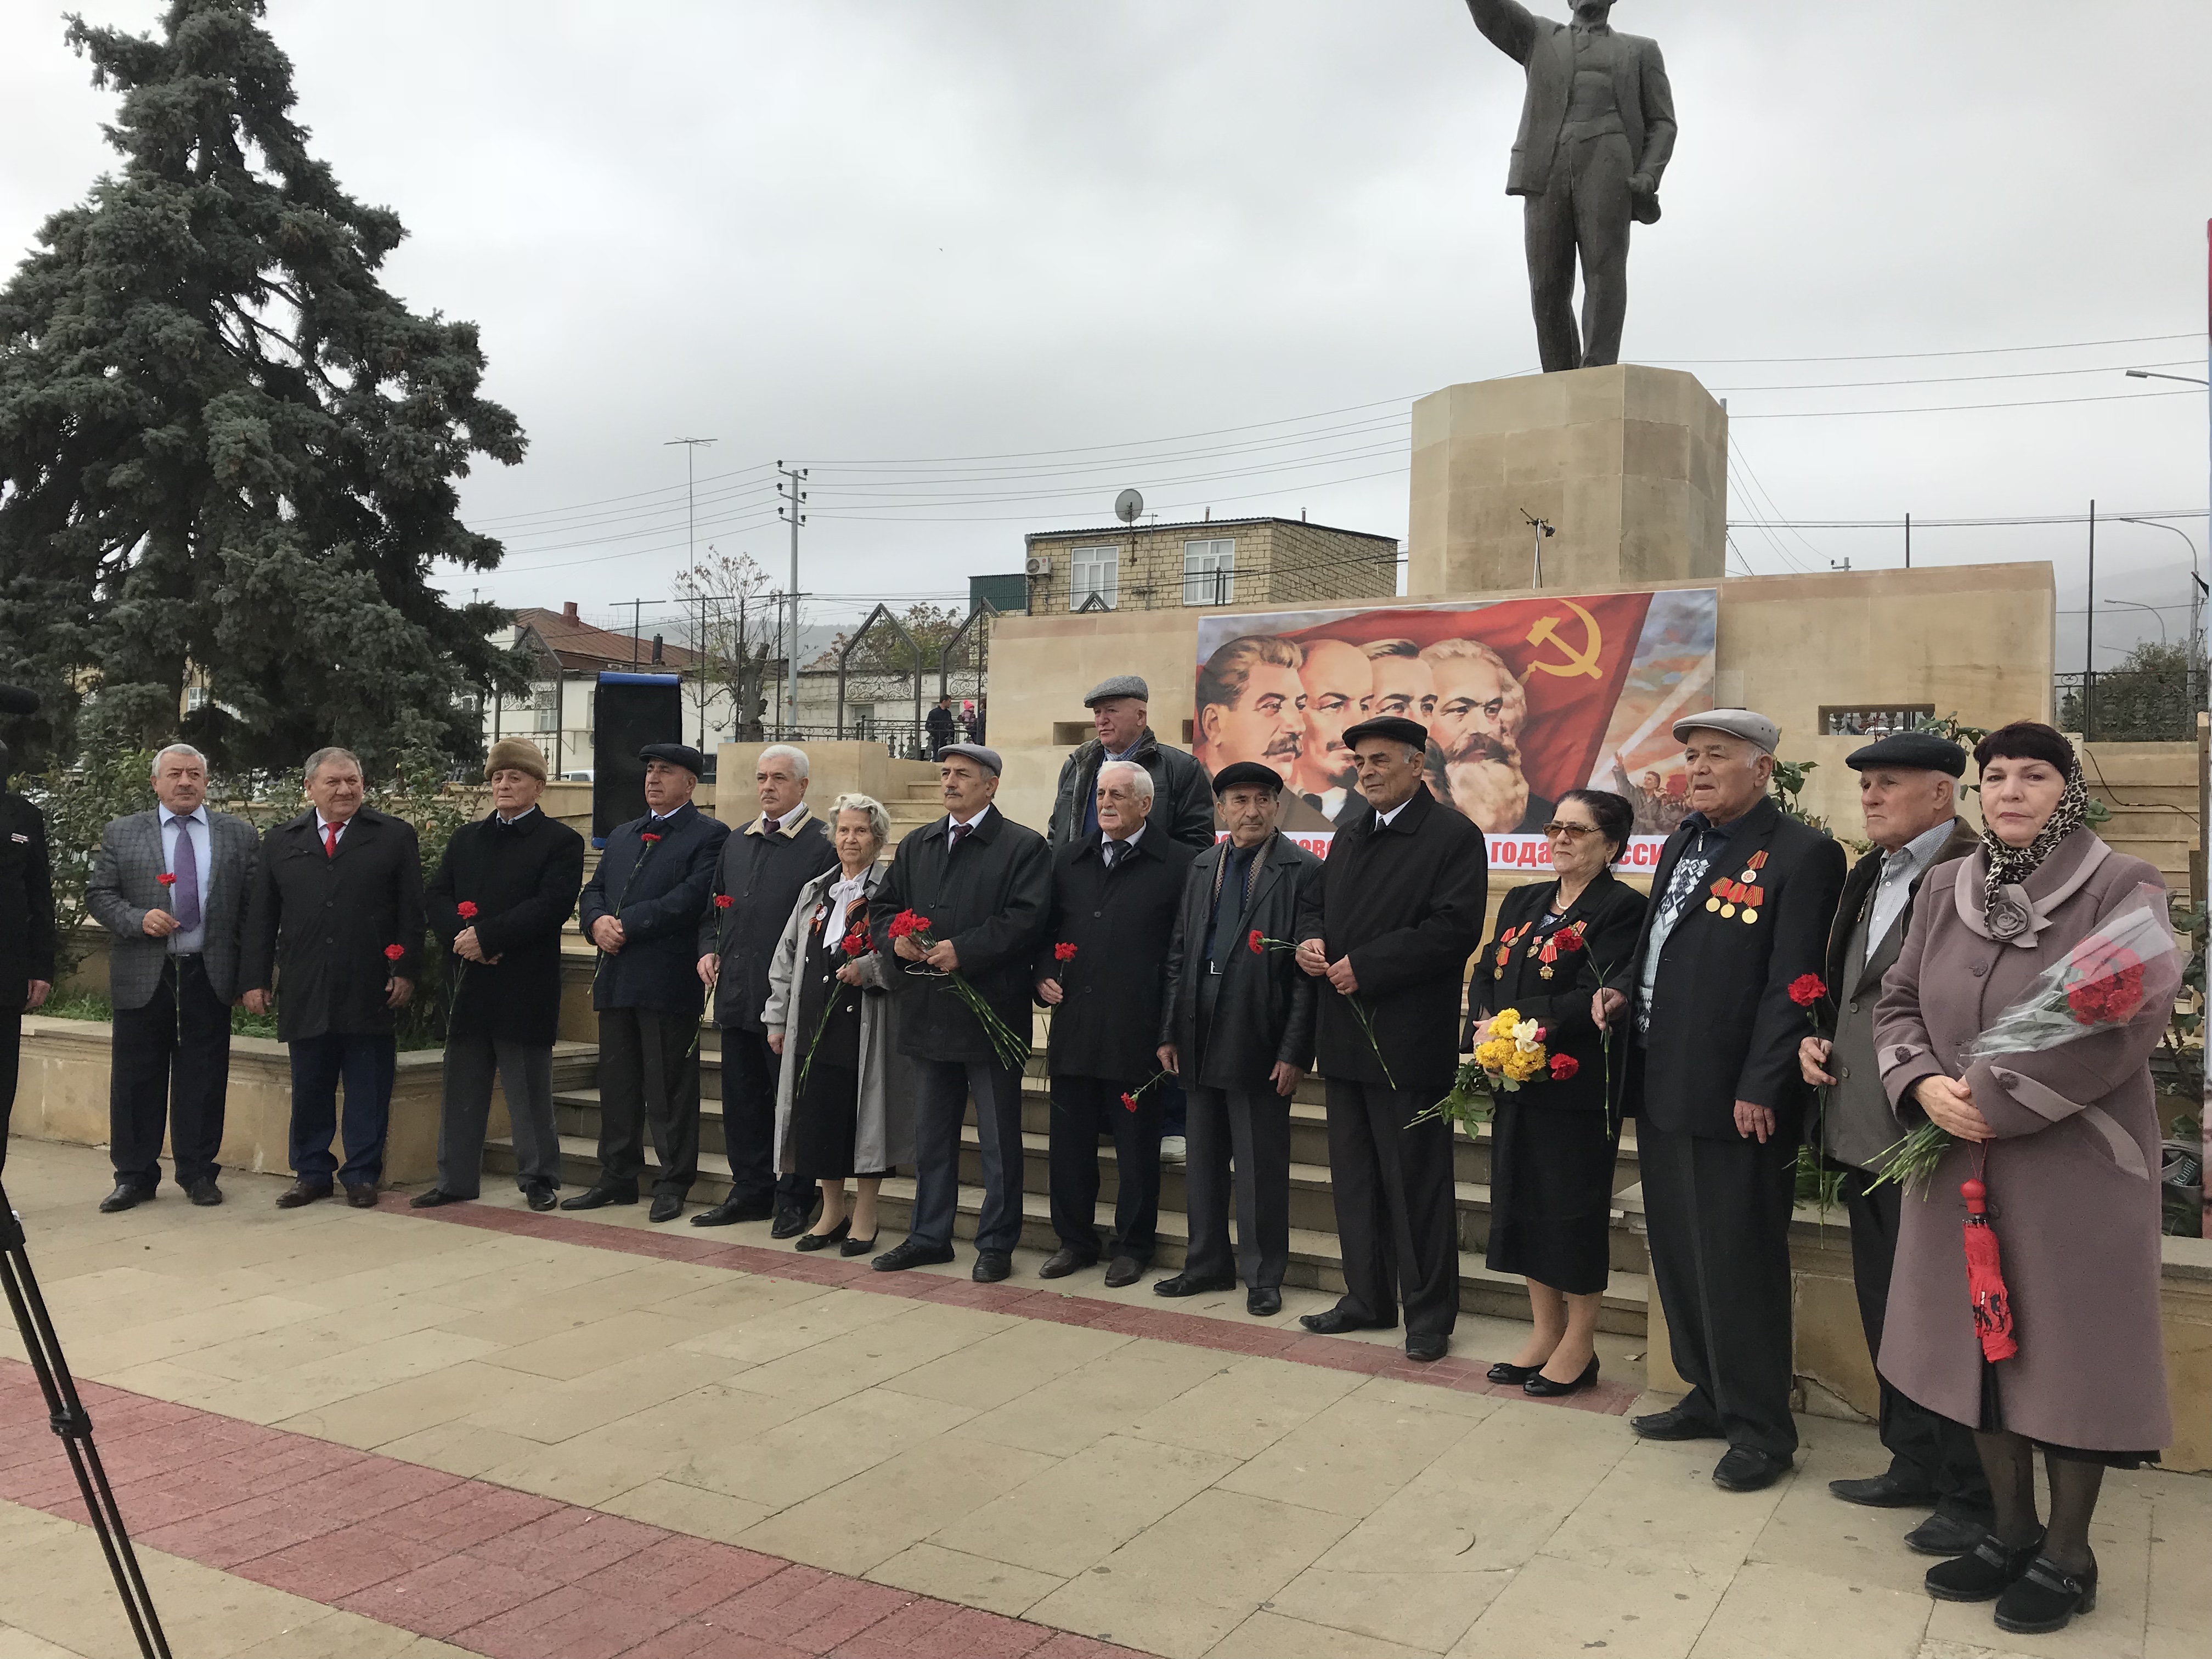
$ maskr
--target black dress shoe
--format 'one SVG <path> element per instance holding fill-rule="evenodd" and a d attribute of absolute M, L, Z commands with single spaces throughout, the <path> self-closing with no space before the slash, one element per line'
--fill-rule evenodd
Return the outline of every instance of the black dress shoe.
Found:
<path fill-rule="evenodd" d="M 1449 1337 L 1439 1333 L 1408 1332 L 1405 1340 L 1405 1349 L 1408 1358 L 1419 1363 L 1432 1363 L 1445 1357 L 1449 1351 Z"/>
<path fill-rule="evenodd" d="M 794 1242 L 794 1248 L 800 1252 L 817 1252 L 844 1241 L 849 1233 L 849 1218 L 840 1221 L 829 1233 L 805 1231 Z"/>
<path fill-rule="evenodd" d="M 1490 1366 L 1486 1373 L 1487 1380 L 1494 1383 L 1519 1386 L 1540 1372 L 1542 1365 L 1520 1365 L 1507 1362 L 1496 1362 Z"/>
<path fill-rule="evenodd" d="M 1152 1287 L 1155 1294 L 1169 1297 L 1183 1297 L 1206 1293 L 1234 1290 L 1236 1282 L 1233 1277 L 1212 1277 L 1194 1276 L 1187 1272 L 1155 1281 Z"/>
<path fill-rule="evenodd" d="M 345 1183 L 346 1203 L 351 1207 L 362 1208 L 376 1207 L 378 1201 L 378 1188 L 374 1182 Z"/>
<path fill-rule="evenodd" d="M 1757 1492 L 1772 1484 L 1792 1468 L 1791 1460 L 1774 1457 L 1749 1447 L 1732 1447 L 1717 1463 L 1711 1476 L 1714 1484 L 1727 1491 L 1739 1492 Z"/>
<path fill-rule="evenodd" d="M 872 1266 L 878 1272 L 896 1272 L 925 1266 L 948 1263 L 954 1260 L 954 1252 L 951 1245 L 932 1246 L 915 1239 L 910 1238 L 872 1260 Z"/>
<path fill-rule="evenodd" d="M 794 1237 L 806 1230 L 815 1212 L 808 1206 L 778 1204 L 774 1205 L 771 1237 L 779 1240 Z"/>
<path fill-rule="evenodd" d="M 188 1189 L 189 1200 L 195 1206 L 205 1207 L 220 1206 L 223 1201 L 223 1195 L 214 1176 L 204 1176 L 191 1182 Z"/>
<path fill-rule="evenodd" d="M 684 1200 L 683 1194 L 672 1192 L 655 1193 L 649 1210 L 649 1221 L 657 1224 L 672 1221 L 683 1213 Z"/>
<path fill-rule="evenodd" d="M 153 1194 L 137 1182 L 118 1182 L 111 1193 L 99 1202 L 99 1212 L 111 1214 L 125 1212 L 152 1199 Z"/>
<path fill-rule="evenodd" d="M 840 1246 L 840 1255 L 845 1257 L 854 1257 L 867 1254 L 875 1248 L 877 1234 L 872 1233 L 865 1238 L 856 1238 L 847 1237 Z"/>
<path fill-rule="evenodd" d="M 1969 1553 L 1989 1528 L 1987 1521 L 1962 1520 L 1938 1510 L 1903 1536 L 1906 1548 L 1917 1553 L 1948 1559 Z"/>
<path fill-rule="evenodd" d="M 434 1187 L 413 1197 L 410 1201 L 410 1208 L 433 1208 L 469 1200 L 459 1195 L 448 1193 L 441 1188 Z"/>
<path fill-rule="evenodd" d="M 1339 1306 L 1301 1316 L 1299 1322 L 1306 1330 L 1321 1334 L 1334 1334 L 1366 1328 L 1386 1329 L 1395 1328 L 1396 1320 L 1374 1322 L 1359 1320 L 1346 1313 Z"/>
<path fill-rule="evenodd" d="M 611 1205 L 635 1205 L 639 1200 L 635 1186 L 627 1188 L 596 1184 L 582 1193 L 560 1201 L 560 1207 L 564 1211 L 588 1211 Z"/>
<path fill-rule="evenodd" d="M 971 1271 L 972 1280 L 981 1283 L 994 1283 L 1002 1281 L 1010 1276 L 1012 1270 L 1010 1252 L 996 1250 L 979 1250 Z"/>
<path fill-rule="evenodd" d="M 2076 1613 L 2086 1613 L 2094 1610 L 2099 1572 L 2094 1557 L 2084 1573 L 2069 1573 L 2039 1554 L 2023 1575 L 2002 1592 L 1993 1613 L 1996 1627 L 2010 1632 L 2039 1634 L 2053 1632 L 2064 1628 Z"/>
<path fill-rule="evenodd" d="M 1144 1265 L 1132 1256 L 1118 1255 L 1110 1260 L 1103 1280 L 1106 1288 L 1124 1288 L 1139 1281 L 1144 1270 Z"/>
<path fill-rule="evenodd" d="M 709 1227 L 769 1220 L 775 1215 L 772 1200 L 766 1198 L 743 1200 L 732 1197 L 691 1216 L 690 1225 Z M 777 1232 L 776 1237 L 788 1236 Z"/>
<path fill-rule="evenodd" d="M 296 1208 L 331 1197 L 333 1191 L 332 1183 L 327 1181 L 316 1182 L 300 1178 L 275 1200 L 277 1207 L 287 1209 Z"/>
<path fill-rule="evenodd" d="M 533 1212 L 548 1212 L 555 1208 L 557 1202 L 553 1187 L 544 1182 L 533 1182 L 523 1190 L 527 1206 Z"/>
<path fill-rule="evenodd" d="M 1893 1470 L 1875 1477 L 1830 1480 L 1828 1488 L 1834 1496 L 1848 1503 L 1877 1508 L 1929 1507 L 1935 1501 L 1934 1492 L 1917 1484 L 1899 1479 Z"/>
<path fill-rule="evenodd" d="M 1540 1369 L 1523 1381 L 1521 1386 L 1525 1395 L 1536 1398 L 1558 1398 L 1587 1389 L 1594 1386 L 1599 1376 L 1600 1363 L 1595 1353 L 1583 1370 L 1575 1379 L 1562 1382 L 1546 1376 Z"/>
<path fill-rule="evenodd" d="M 1282 1300 L 1279 1289 L 1262 1286 L 1249 1288 L 1247 1300 L 1248 1315 L 1256 1317 L 1271 1317 L 1279 1314 L 1282 1309 Z"/>
<path fill-rule="evenodd" d="M 2009 1548 L 1992 1532 L 1985 1532 L 1967 1553 L 1929 1569 L 1923 1582 L 1929 1594 L 1938 1600 L 1961 1602 L 1995 1601 L 2033 1566 L 2042 1547 L 2043 1534 L 2017 1548 Z"/>
<path fill-rule="evenodd" d="M 1632 1419 L 1631 1426 L 1638 1437 L 1657 1441 L 1684 1441 L 1723 1438 L 1719 1430 L 1689 1414 L 1678 1406 L 1662 1412 Z"/>
<path fill-rule="evenodd" d="M 1063 1247 L 1047 1258 L 1038 1269 L 1039 1277 L 1047 1279 L 1059 1279 L 1097 1265 L 1097 1256 L 1084 1256 L 1073 1249 Z"/>

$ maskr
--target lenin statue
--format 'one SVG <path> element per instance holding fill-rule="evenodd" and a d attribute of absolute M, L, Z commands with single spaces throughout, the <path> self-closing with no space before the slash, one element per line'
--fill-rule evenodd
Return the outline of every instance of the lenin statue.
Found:
<path fill-rule="evenodd" d="M 1626 270 L 1631 220 L 1650 224 L 1661 216 L 1656 190 L 1677 132 L 1671 94 L 1659 48 L 1653 40 L 1614 32 L 1607 24 L 1613 0 L 1576 0 L 1571 24 L 1537 18 L 1516 0 L 1467 0 L 1474 21 L 1486 39 L 1527 69 L 1527 91 L 1508 177 L 1507 192 L 1524 197 L 1526 254 L 1542 368 L 1546 373 L 1617 363 L 1626 303 Z M 1585 296 L 1579 338 L 1572 307 L 1574 270 L 1578 251 Z"/>

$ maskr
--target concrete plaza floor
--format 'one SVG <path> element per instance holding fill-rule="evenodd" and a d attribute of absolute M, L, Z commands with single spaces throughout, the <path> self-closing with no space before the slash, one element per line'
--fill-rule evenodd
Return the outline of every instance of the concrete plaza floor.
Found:
<path fill-rule="evenodd" d="M 1898 1537 L 1918 1516 L 1853 1509 L 1830 1498 L 1826 1480 L 1881 1467 L 1870 1429 L 1808 1417 L 1796 1475 L 1763 1494 L 1729 1496 L 1709 1483 L 1717 1446 L 1637 1443 L 1622 1388 L 1567 1407 L 1492 1392 L 1474 1373 L 1518 1339 L 1510 1323 L 1464 1321 L 1444 1370 L 1408 1367 L 1392 1344 L 1301 1341 L 1291 1317 L 1327 1299 L 1293 1292 L 1278 1321 L 1247 1320 L 1239 1294 L 1195 1310 L 1085 1276 L 1042 1287 L 1025 1252 L 1007 1286 L 973 1287 L 965 1269 L 846 1280 L 853 1265 L 769 1251 L 765 1228 L 647 1227 L 642 1208 L 533 1218 L 510 1188 L 442 1211 L 272 1208 L 279 1180 L 227 1173 L 223 1208 L 194 1210 L 175 1192 L 117 1218 L 94 1212 L 111 1180 L 100 1152 L 15 1139 L 5 1177 L 179 1658 L 380 1659 L 463 1654 L 696 1659 L 977 1653 L 1068 1659 L 1128 1650 L 1188 1659 L 1407 1659 L 1427 1656 L 1973 1659 L 2021 1654 L 2164 1659 L 2201 1654 L 2212 1623 L 2212 1480 L 2150 1471 L 2112 1477 L 2099 1517 L 2100 1607 L 2057 1638 L 2003 1638 L 1983 1608 L 1932 1604 Z M 125 1659 L 134 1650 L 10 1330 L 0 1351 L 0 1659 Z M 1636 1342 L 1605 1339 L 1607 1376 L 1634 1380 Z"/>

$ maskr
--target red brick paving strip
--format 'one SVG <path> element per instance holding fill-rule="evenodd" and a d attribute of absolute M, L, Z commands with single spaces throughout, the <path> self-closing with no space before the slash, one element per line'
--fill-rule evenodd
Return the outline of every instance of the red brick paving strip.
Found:
<path fill-rule="evenodd" d="M 1129 1650 L 570 1504 L 90 1382 L 80 1383 L 100 1452 L 131 1536 L 140 1544 L 496 1659 L 1138 1659 Z M 0 1498 L 84 1523 L 87 1515 L 28 1365 L 0 1359 Z M 88 1567 L 97 1549 L 87 1534 Z"/>
<path fill-rule="evenodd" d="M 864 1259 L 831 1259 L 662 1231 L 650 1231 L 469 1203 L 415 1211 L 397 1194 L 386 1194 L 381 1206 L 404 1216 L 572 1244 L 1079 1326 L 1172 1343 L 1375 1375 L 1420 1384 L 1614 1415 L 1625 1414 L 1642 1391 L 1634 1386 L 1602 1380 L 1589 1389 L 1553 1400 L 1533 1400 L 1517 1384 L 1495 1385 L 1487 1380 L 1488 1360 L 1451 1356 L 1430 1363 L 1412 1362 L 1396 1347 L 1310 1334 L 1296 1325 L 1243 1324 L 1001 1283 L 986 1284 L 917 1272 L 877 1273 Z"/>

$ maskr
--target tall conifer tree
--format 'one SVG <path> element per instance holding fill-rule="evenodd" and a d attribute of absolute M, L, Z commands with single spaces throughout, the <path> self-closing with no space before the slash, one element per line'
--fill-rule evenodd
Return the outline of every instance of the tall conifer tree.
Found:
<path fill-rule="evenodd" d="M 503 615 L 490 605 L 450 605 L 428 580 L 436 561 L 489 570 L 501 546 L 461 524 L 454 483 L 477 454 L 514 465 L 526 443 L 514 415 L 479 394 L 485 366 L 474 325 L 413 313 L 379 283 L 379 269 L 405 234 L 396 214 L 347 196 L 295 119 L 291 64 L 261 24 L 264 0 L 172 0 L 157 40 L 70 21 L 66 39 L 121 102 L 106 137 L 123 159 L 82 204 L 54 215 L 0 298 L 0 678 L 41 684 L 58 708 L 52 740 L 67 746 L 69 712 L 86 689 L 100 726 L 138 742 L 172 735 L 189 668 L 205 673 L 213 697 L 183 728 L 219 757 L 238 766 L 290 766 L 320 743 L 346 743 L 374 766 L 406 750 L 468 756 L 480 743 L 463 696 L 521 679 L 486 636 Z"/>

